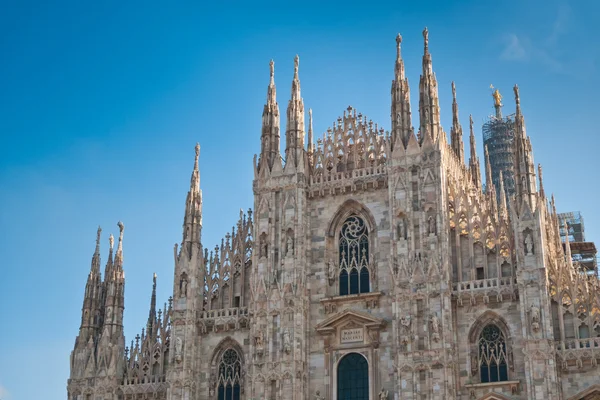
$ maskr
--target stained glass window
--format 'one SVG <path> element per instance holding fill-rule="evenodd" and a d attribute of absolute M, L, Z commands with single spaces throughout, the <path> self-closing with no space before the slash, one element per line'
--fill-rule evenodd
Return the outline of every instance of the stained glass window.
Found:
<path fill-rule="evenodd" d="M 218 400 L 240 400 L 240 387 L 241 365 L 241 361 L 237 352 L 233 349 L 229 349 L 224 352 L 219 365 L 218 390 Z"/>
<path fill-rule="evenodd" d="M 366 293 L 370 291 L 369 250 L 368 230 L 363 220 L 356 215 L 352 215 L 346 219 L 341 229 L 339 240 L 339 264 L 340 270 L 339 275 L 340 295 Z"/>
<path fill-rule="evenodd" d="M 338 366 L 337 381 L 337 400 L 369 400 L 369 395 L 368 364 L 366 358 L 357 353 L 350 353 L 341 359 Z"/>
<path fill-rule="evenodd" d="M 478 341 L 479 355 L 479 364 L 481 383 L 508 381 L 507 353 L 505 337 L 501 330 L 495 324 L 489 324 L 483 330 Z"/>

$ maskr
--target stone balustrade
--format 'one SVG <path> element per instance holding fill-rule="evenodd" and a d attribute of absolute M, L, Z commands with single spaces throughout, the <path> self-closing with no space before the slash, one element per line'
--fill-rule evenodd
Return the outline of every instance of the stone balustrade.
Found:
<path fill-rule="evenodd" d="M 600 349 L 600 336 L 595 338 L 575 339 L 567 339 L 564 341 L 560 341 L 556 342 L 556 349 L 559 351 L 575 350 L 580 349 L 584 350 L 595 349 Z"/>
<path fill-rule="evenodd" d="M 453 291 L 457 293 L 464 292 L 484 290 L 497 289 L 505 287 L 513 287 L 516 283 L 516 278 L 512 277 L 503 277 L 501 278 L 494 278 L 477 280 L 458 282 L 453 283 Z"/>
<path fill-rule="evenodd" d="M 211 319 L 224 318 L 235 317 L 248 316 L 248 307 L 236 307 L 234 308 L 217 309 L 213 310 L 203 311 L 200 314 L 200 319 L 208 320 Z"/>

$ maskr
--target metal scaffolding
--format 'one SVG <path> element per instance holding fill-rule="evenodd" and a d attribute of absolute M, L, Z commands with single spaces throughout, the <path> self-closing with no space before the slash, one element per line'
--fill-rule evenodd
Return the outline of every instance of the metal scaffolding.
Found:
<path fill-rule="evenodd" d="M 514 114 L 502 117 L 498 106 L 496 116 L 490 116 L 488 121 L 484 123 L 482 129 L 484 146 L 487 146 L 491 169 L 493 183 L 497 190 L 499 189 L 499 181 L 500 171 L 503 175 L 504 187 L 508 196 L 512 196 L 515 192 L 514 167 L 514 131 L 515 123 Z"/>

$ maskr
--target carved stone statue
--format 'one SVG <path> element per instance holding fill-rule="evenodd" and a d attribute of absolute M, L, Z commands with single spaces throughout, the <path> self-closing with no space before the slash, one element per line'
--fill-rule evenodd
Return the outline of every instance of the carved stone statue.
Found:
<path fill-rule="evenodd" d="M 320 395 L 320 391 L 318 390 L 317 389 L 315 396 L 315 400 L 325 400 L 325 397 Z"/>
<path fill-rule="evenodd" d="M 411 315 L 409 314 L 405 315 L 403 315 L 400 320 L 400 322 L 402 326 L 405 331 L 409 331 L 411 323 Z"/>
<path fill-rule="evenodd" d="M 175 359 L 177 362 L 181 362 L 182 358 L 183 343 L 181 338 L 180 337 L 176 337 L 175 342 Z"/>
<path fill-rule="evenodd" d="M 540 329 L 540 310 L 537 306 L 533 305 L 532 304 L 530 308 L 531 320 L 531 326 L 533 331 L 536 332 Z"/>
<path fill-rule="evenodd" d="M 337 269 L 334 261 L 330 260 L 327 263 L 327 271 L 328 279 L 331 286 L 335 281 L 335 280 L 337 273 Z"/>
<path fill-rule="evenodd" d="M 256 336 L 255 337 L 255 346 L 259 349 L 265 348 L 264 347 L 264 334 L 262 330 L 259 330 Z"/>
<path fill-rule="evenodd" d="M 288 354 L 291 352 L 292 346 L 290 337 L 290 333 L 288 328 L 286 328 L 283 332 L 283 349 L 286 354 Z"/>
<path fill-rule="evenodd" d="M 387 400 L 389 394 L 387 390 L 381 389 L 378 396 L 379 400 Z"/>
<path fill-rule="evenodd" d="M 439 325 L 440 322 L 438 317 L 436 313 L 433 313 L 431 317 L 431 324 L 433 333 L 438 334 L 440 326 Z"/>
<path fill-rule="evenodd" d="M 292 237 L 290 236 L 288 236 L 286 244 L 286 255 L 291 256 L 293 255 L 294 251 L 294 241 Z"/>
<path fill-rule="evenodd" d="M 407 236 L 406 231 L 406 225 L 404 219 L 405 218 L 400 218 L 397 225 L 397 235 L 398 239 L 406 239 Z"/>
<path fill-rule="evenodd" d="M 187 279 L 184 274 L 181 278 L 180 283 L 180 297 L 184 298 L 187 297 L 187 290 L 188 284 Z"/>
<path fill-rule="evenodd" d="M 265 236 L 261 236 L 260 239 L 260 247 L 259 256 L 260 258 L 265 257 L 267 257 L 267 245 Z"/>
<path fill-rule="evenodd" d="M 436 221 L 435 216 L 430 216 L 428 219 L 428 233 L 431 234 L 436 234 Z"/>
<path fill-rule="evenodd" d="M 525 255 L 530 255 L 534 254 L 533 251 L 533 241 L 532 237 L 530 233 L 527 233 L 525 239 Z"/>

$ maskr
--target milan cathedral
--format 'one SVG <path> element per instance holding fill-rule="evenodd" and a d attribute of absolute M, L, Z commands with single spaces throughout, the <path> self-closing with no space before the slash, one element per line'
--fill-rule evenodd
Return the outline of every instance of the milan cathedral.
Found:
<path fill-rule="evenodd" d="M 413 128 L 409 86 L 401 53 L 401 36 L 396 37 L 397 53 L 391 90 L 391 131 L 387 131 L 350 106 L 315 143 L 310 109 L 307 126 L 296 55 L 291 94 L 285 116 L 285 153 L 280 153 L 280 115 L 272 62 L 262 120 L 259 155 L 254 157 L 254 209 L 241 214 L 235 226 L 215 248 L 202 244 L 202 195 L 200 185 L 198 146 L 186 201 L 181 244 L 175 245 L 172 296 L 162 308 L 157 305 L 155 275 L 147 324 L 134 339 L 126 343 L 123 331 L 124 289 L 123 226 L 120 222 L 116 252 L 112 235 L 103 278 L 100 269 L 100 228 L 85 290 L 80 328 L 70 359 L 69 400 L 242 400 L 285 399 L 289 400 L 600 399 L 600 285 L 597 276 L 586 274 L 571 258 L 569 242 L 563 249 L 554 198 L 544 192 L 541 166 L 534 167 L 532 145 L 526 130 L 518 86 L 514 86 L 515 116 L 514 172 L 515 194 L 507 197 L 501 177 L 498 187 L 493 184 L 486 148 L 484 161 L 485 186 L 476 149 L 474 126 L 470 117 L 468 160 L 465 151 L 454 82 L 450 141 L 440 123 L 438 88 L 425 28 L 422 71 L 419 83 L 418 125 Z"/>

